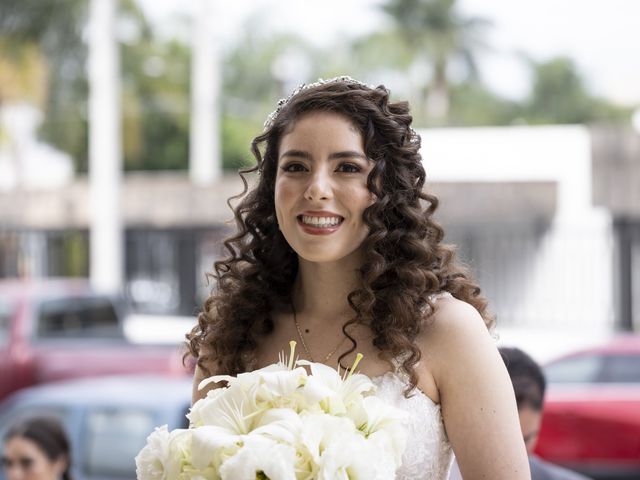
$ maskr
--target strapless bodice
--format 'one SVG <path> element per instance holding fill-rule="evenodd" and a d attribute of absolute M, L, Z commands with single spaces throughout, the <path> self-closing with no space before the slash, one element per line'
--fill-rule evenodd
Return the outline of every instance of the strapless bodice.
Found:
<path fill-rule="evenodd" d="M 416 388 L 408 399 L 403 395 L 407 384 L 399 374 L 394 372 L 389 372 L 383 375 L 371 378 L 377 388 L 376 395 L 391 405 L 409 413 L 406 420 L 408 431 L 407 447 L 403 456 L 402 464 L 396 475 L 396 480 L 447 480 L 452 458 L 452 450 L 445 431 L 441 413 L 440 405 L 436 404 L 420 390 Z"/>

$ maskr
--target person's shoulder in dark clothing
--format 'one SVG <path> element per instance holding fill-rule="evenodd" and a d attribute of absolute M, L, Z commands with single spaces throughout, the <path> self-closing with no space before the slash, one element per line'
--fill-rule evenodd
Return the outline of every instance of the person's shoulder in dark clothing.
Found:
<path fill-rule="evenodd" d="M 561 467 L 545 461 L 542 459 L 534 455 L 529 455 L 529 461 L 532 480 L 591 480 L 590 478 L 583 475 Z"/>

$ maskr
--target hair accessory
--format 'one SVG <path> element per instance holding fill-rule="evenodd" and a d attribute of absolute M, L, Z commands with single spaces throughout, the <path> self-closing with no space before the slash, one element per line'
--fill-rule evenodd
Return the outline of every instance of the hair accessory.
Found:
<path fill-rule="evenodd" d="M 293 91 L 287 98 L 280 99 L 277 104 L 277 108 L 273 112 L 269 114 L 264 124 L 264 131 L 270 128 L 281 111 L 291 100 L 294 97 L 302 91 L 317 87 L 323 85 L 335 83 L 346 83 L 356 85 L 368 89 L 375 89 L 375 86 L 361 82 L 349 76 L 338 76 L 326 80 L 321 78 L 316 82 L 308 84 L 302 84 L 295 89 Z"/>

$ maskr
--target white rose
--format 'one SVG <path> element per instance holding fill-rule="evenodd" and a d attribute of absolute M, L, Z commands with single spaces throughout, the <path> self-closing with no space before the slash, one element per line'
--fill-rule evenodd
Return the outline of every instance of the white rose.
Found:
<path fill-rule="evenodd" d="M 136 473 L 138 480 L 173 480 L 178 478 L 184 465 L 188 465 L 191 439 L 191 431 L 182 429 L 177 429 L 169 432 L 166 424 L 155 429 L 147 438 L 147 443 L 135 458 L 136 468 Z"/>

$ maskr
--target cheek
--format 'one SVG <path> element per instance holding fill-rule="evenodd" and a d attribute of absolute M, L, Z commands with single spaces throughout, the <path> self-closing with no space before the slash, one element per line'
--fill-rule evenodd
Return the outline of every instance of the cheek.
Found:
<path fill-rule="evenodd" d="M 295 194 L 293 187 L 284 180 L 280 181 L 276 180 L 274 198 L 274 202 L 276 214 L 279 222 L 283 220 L 282 215 L 294 205 L 292 204 Z"/>
<path fill-rule="evenodd" d="M 23 478 L 24 480 L 52 478 L 58 478 L 59 476 L 58 472 L 54 468 L 54 464 L 50 462 L 45 458 L 39 458 L 34 461 L 31 467 Z"/>
<path fill-rule="evenodd" d="M 363 211 L 370 206 L 375 203 L 376 198 L 375 195 L 364 186 L 351 189 L 348 193 L 347 198 L 348 204 Z"/>
<path fill-rule="evenodd" d="M 541 421 L 541 413 L 525 407 L 519 411 L 519 417 L 522 433 L 524 438 L 528 453 L 532 453 L 536 443 Z"/>

